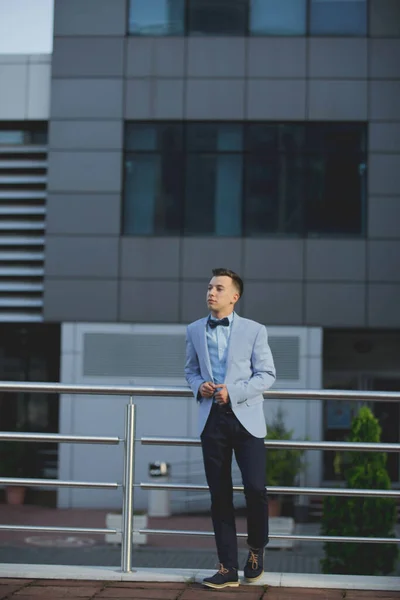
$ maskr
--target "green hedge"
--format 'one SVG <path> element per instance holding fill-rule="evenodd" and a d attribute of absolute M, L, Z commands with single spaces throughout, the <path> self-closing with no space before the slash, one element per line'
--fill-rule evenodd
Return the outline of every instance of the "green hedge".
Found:
<path fill-rule="evenodd" d="M 321 534 L 329 536 L 394 537 L 394 528 L 396 521 L 396 503 L 393 499 L 367 497 L 363 498 L 330 496 L 324 499 Z M 369 575 L 387 575 L 395 569 L 398 556 L 396 544 L 350 543 L 324 543 L 325 556 L 321 562 L 323 573 Z M 391 482 L 386 467 L 386 453 L 348 452 L 340 456 L 343 467 L 343 473 L 348 488 L 375 489 L 391 490 Z M 380 442 L 381 430 L 379 423 L 369 408 L 363 406 L 353 420 L 349 442 Z"/>

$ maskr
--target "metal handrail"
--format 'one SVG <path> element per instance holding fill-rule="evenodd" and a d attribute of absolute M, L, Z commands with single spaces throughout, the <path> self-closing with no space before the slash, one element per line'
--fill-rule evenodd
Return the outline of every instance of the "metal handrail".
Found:
<path fill-rule="evenodd" d="M 343 536 L 319 536 L 299 535 L 283 534 L 279 535 L 275 534 L 269 534 L 269 540 L 294 540 L 320 542 L 343 542 Z M 169 530 L 165 529 L 153 529 L 148 528 L 144 529 L 139 529 L 137 533 L 149 535 L 151 534 L 160 535 L 185 535 L 210 537 L 214 536 L 214 532 L 210 531 Z M 400 543 L 400 538 L 375 538 L 361 537 L 347 536 L 345 542 L 364 543 Z M 247 534 L 243 533 L 237 533 L 237 536 L 241 538 L 247 538 Z"/>
<path fill-rule="evenodd" d="M 122 487 L 122 484 L 115 482 L 86 482 L 72 481 L 53 479 L 31 478 L 16 478 L 0 477 L 0 485 L 17 486 L 33 487 L 37 486 L 52 487 L 50 488 L 59 487 L 89 488 L 92 489 L 110 489 L 114 490 Z"/>
<path fill-rule="evenodd" d="M 104 528 L 58 527 L 19 525 L 0 525 L 0 531 L 31 531 L 53 533 L 122 534 L 121 554 L 121 571 L 131 572 L 133 497 L 133 488 L 138 487 L 148 490 L 152 489 L 206 491 L 209 486 L 192 484 L 146 483 L 135 484 L 133 479 L 135 442 L 140 441 L 143 445 L 200 446 L 199 440 L 192 438 L 143 437 L 137 441 L 135 437 L 135 406 L 133 402 L 133 396 L 193 397 L 189 387 L 169 386 L 112 386 L 70 385 L 54 383 L 30 383 L 0 382 L 0 392 L 52 393 L 130 396 L 130 401 L 126 408 L 125 427 L 125 438 L 105 436 L 76 436 L 72 435 L 5 432 L 0 432 L 0 440 L 11 441 L 108 444 L 115 445 L 124 442 L 124 476 L 122 484 L 115 482 L 85 482 L 42 479 L 8 478 L 0 477 L 0 485 L 14 485 L 116 489 L 123 488 L 123 503 L 122 530 Z M 319 400 L 330 399 L 369 402 L 373 401 L 400 402 L 400 392 L 366 392 L 335 390 L 275 390 L 264 392 L 264 398 L 283 399 Z M 337 442 L 321 442 L 297 440 L 265 440 L 265 446 L 272 448 L 295 448 L 305 450 L 380 451 L 387 452 L 399 452 L 400 444 L 380 444 Z M 377 497 L 400 498 L 400 490 L 376 490 L 337 488 L 270 487 L 270 493 L 286 495 Z M 389 543 L 400 543 L 399 538 L 369 538 L 345 536 L 317 536 L 285 535 L 270 535 L 271 539 L 331 542 Z M 149 534 L 214 536 L 213 532 L 148 529 L 138 529 L 136 533 Z M 234 486 L 234 491 L 243 491 L 243 486 Z M 238 536 L 245 537 L 245 533 Z"/>
<path fill-rule="evenodd" d="M 103 436 L 83 436 L 56 434 L 45 433 L 47 434 L 30 433 L 0 432 L 0 441 L 14 441 L 37 442 L 77 443 L 98 444 L 104 444 L 117 445 L 125 440 L 123 438 Z"/>
<path fill-rule="evenodd" d="M 55 383 L 25 383 L 7 382 L 1 381 L 0 386 L 0 392 L 15 392 L 69 394 L 108 395 L 134 396 L 173 397 L 188 397 L 193 398 L 193 394 L 189 387 L 185 386 L 126 386 L 82 385 Z M 330 399 L 343 401 L 388 402 L 399 402 L 400 396 L 398 392 L 332 390 L 269 390 L 263 393 L 265 398 L 288 400 L 321 400 Z"/>
<path fill-rule="evenodd" d="M 370 452 L 378 451 L 387 452 L 400 452 L 400 443 L 375 443 L 343 442 L 322 442 L 302 440 L 271 440 L 267 439 L 264 443 L 265 447 L 276 449 L 282 448 L 289 449 L 314 450 L 329 450 Z M 142 445 L 161 445 L 180 446 L 201 447 L 201 441 L 196 438 L 166 437 L 141 437 L 140 441 Z"/>
<path fill-rule="evenodd" d="M 271 495 L 295 495 L 318 496 L 338 496 L 361 497 L 375 497 L 400 498 L 400 489 L 396 490 L 366 489 L 340 488 L 324 488 L 302 487 L 272 486 L 267 488 Z M 144 482 L 137 485 L 146 490 L 193 491 L 206 491 L 210 488 L 204 484 L 185 484 L 159 483 Z M 241 492 L 244 490 L 243 486 L 233 486 L 233 492 Z"/>

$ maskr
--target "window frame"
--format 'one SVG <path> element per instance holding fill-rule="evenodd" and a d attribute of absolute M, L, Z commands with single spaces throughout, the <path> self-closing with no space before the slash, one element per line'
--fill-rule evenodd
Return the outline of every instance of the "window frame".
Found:
<path fill-rule="evenodd" d="M 227 34 L 226 32 L 207 34 L 208 33 L 192 35 L 189 30 L 189 7 L 192 0 L 182 0 L 183 4 L 183 35 L 173 33 L 167 34 L 155 34 L 151 35 L 135 33 L 130 31 L 130 22 L 131 0 L 128 0 L 127 11 L 127 29 L 126 34 L 131 37 L 144 38 L 177 38 L 186 37 L 190 38 L 225 37 L 236 37 L 265 38 L 285 37 L 289 38 L 304 37 L 316 37 L 327 38 L 331 37 L 358 38 L 370 37 L 370 0 L 365 0 L 366 20 L 366 30 L 364 34 L 337 33 L 321 33 L 311 34 L 311 22 L 312 0 L 306 0 L 305 28 L 306 28 L 305 34 L 271 34 L 253 33 L 250 31 L 251 15 L 251 0 L 245 0 L 247 3 L 247 8 L 246 21 L 243 34 Z M 150 0 L 143 0 L 142 1 L 147 2 Z"/>
<path fill-rule="evenodd" d="M 247 239 L 289 238 L 302 239 L 316 238 L 329 239 L 344 239 L 349 238 L 366 239 L 368 231 L 368 122 L 362 121 L 315 121 L 311 122 L 285 121 L 218 121 L 214 120 L 202 121 L 197 120 L 189 121 L 138 121 L 130 120 L 125 122 L 123 161 L 122 203 L 121 218 L 121 235 L 128 237 L 140 237 L 145 238 L 158 237 L 162 238 L 181 237 L 198 237 L 214 239 L 218 238 Z M 126 213 L 125 164 L 128 155 L 149 155 L 160 154 L 160 150 L 137 150 L 127 149 L 126 139 L 128 127 L 133 124 L 157 126 L 178 125 L 182 128 L 182 161 L 180 209 L 179 231 L 147 234 L 134 234 L 125 232 L 124 219 Z M 297 231 L 252 233 L 248 231 L 246 209 L 246 191 L 248 187 L 248 174 L 247 161 L 248 157 L 257 155 L 263 157 L 273 156 L 273 151 L 258 151 L 248 148 L 247 142 L 248 130 L 251 126 L 261 126 L 263 125 L 278 127 L 283 125 L 304 127 L 303 147 L 293 151 L 278 151 L 279 155 L 285 154 L 294 156 L 298 153 L 305 159 L 304 182 L 305 196 L 303 204 L 301 223 Z M 310 184 L 310 174 L 308 166 L 309 158 L 318 154 L 317 150 L 310 146 L 308 133 L 312 127 L 320 127 L 344 128 L 354 126 L 359 129 L 360 139 L 360 149 L 347 151 L 348 156 L 357 157 L 364 168 L 362 175 L 364 179 L 360 189 L 360 195 L 359 233 L 316 231 L 312 231 L 307 222 L 308 203 Z M 186 181 L 187 175 L 187 164 L 189 156 L 198 155 L 242 155 L 242 169 L 241 204 L 240 214 L 241 218 L 241 236 L 222 235 L 207 233 L 186 233 L 187 189 Z M 192 125 L 207 125 L 231 125 L 242 128 L 242 150 L 188 150 L 188 127 Z M 341 154 L 340 150 L 329 150 L 325 148 L 321 151 L 325 155 Z"/>

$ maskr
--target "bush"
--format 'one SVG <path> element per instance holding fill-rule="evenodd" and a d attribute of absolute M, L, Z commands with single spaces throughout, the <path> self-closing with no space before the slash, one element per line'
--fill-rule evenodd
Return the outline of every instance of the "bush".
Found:
<path fill-rule="evenodd" d="M 303 457 L 304 451 L 295 449 L 277 449 L 267 448 L 267 462 L 266 473 L 268 486 L 293 486 L 296 482 L 297 476 L 304 467 L 303 462 Z M 267 431 L 266 440 L 292 440 L 293 430 L 287 430 L 285 426 L 283 417 L 284 415 L 283 411 L 280 407 L 276 413 L 272 422 L 267 424 Z"/>
<path fill-rule="evenodd" d="M 396 505 L 394 499 L 368 497 L 364 498 L 331 496 L 324 499 L 321 535 L 333 536 L 394 537 L 394 528 L 396 521 Z M 369 575 L 387 575 L 394 570 L 398 555 L 396 544 L 350 543 L 329 543 L 324 544 L 325 557 L 321 562 L 323 573 Z M 387 456 L 383 453 L 357 452 L 347 452 L 340 462 L 344 465 L 343 474 L 348 488 L 391 490 L 391 482 L 386 467 Z M 353 419 L 349 441 L 354 442 L 371 442 L 376 443 L 380 442 L 381 429 L 377 420 L 368 407 L 362 407 L 357 416 Z"/>

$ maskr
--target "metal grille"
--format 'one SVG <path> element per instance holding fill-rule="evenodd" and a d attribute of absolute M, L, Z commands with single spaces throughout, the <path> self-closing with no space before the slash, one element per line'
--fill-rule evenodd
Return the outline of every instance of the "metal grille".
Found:
<path fill-rule="evenodd" d="M 269 336 L 269 342 L 274 359 L 277 371 L 277 375 L 280 380 L 298 380 L 300 377 L 300 363 L 299 359 L 300 355 L 300 340 L 298 336 Z"/>
<path fill-rule="evenodd" d="M 84 350 L 83 371 L 85 376 L 141 377 L 158 378 L 184 378 L 183 368 L 185 360 L 185 335 L 141 334 L 99 333 L 87 333 L 84 337 Z"/>
<path fill-rule="evenodd" d="M 41 124 L 0 124 L 0 321 L 17 321 L 22 322 L 42 320 L 43 296 L 44 255 L 47 169 L 47 151 L 45 126 Z"/>
<path fill-rule="evenodd" d="M 103 376 L 122 377 L 179 378 L 184 376 L 183 367 L 185 360 L 185 336 L 181 334 L 164 334 L 160 333 L 134 334 L 110 333 L 85 333 L 84 340 L 83 372 L 85 376 Z M 298 380 L 300 376 L 300 365 L 299 361 L 300 343 L 298 336 L 270 336 L 269 340 L 280 380 Z"/>

